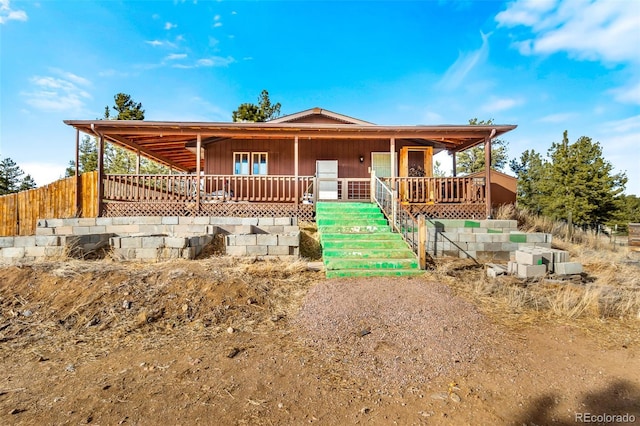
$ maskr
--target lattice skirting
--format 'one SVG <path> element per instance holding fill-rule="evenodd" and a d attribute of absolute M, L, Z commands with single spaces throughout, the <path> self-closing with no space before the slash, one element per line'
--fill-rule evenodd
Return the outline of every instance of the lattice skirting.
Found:
<path fill-rule="evenodd" d="M 486 215 L 485 204 L 432 204 L 430 205 L 411 205 L 405 206 L 415 218 L 419 214 L 426 214 L 429 218 L 440 219 L 485 219 Z"/>
<path fill-rule="evenodd" d="M 298 205 L 283 203 L 227 203 L 201 204 L 200 209 L 196 209 L 195 203 L 179 203 L 127 202 L 105 202 L 102 216 L 109 217 L 148 216 L 205 216 L 228 217 L 296 217 L 301 221 L 314 221 L 314 206 L 307 204 Z"/>

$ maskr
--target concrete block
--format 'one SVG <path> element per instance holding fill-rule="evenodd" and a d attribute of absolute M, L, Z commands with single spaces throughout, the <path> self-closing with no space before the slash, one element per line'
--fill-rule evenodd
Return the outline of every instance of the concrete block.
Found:
<path fill-rule="evenodd" d="M 151 248 L 155 249 L 163 247 L 165 243 L 165 237 L 159 236 L 151 236 L 147 237 L 142 237 L 141 247 L 144 248 Z"/>
<path fill-rule="evenodd" d="M 124 260 L 132 260 L 136 258 L 136 249 L 134 248 L 122 248 L 118 249 L 114 249 L 112 253 L 115 258 L 118 258 Z"/>
<path fill-rule="evenodd" d="M 159 258 L 159 250 L 155 248 L 136 248 L 135 253 L 135 259 L 150 260 L 154 260 Z"/>
<path fill-rule="evenodd" d="M 226 246 L 236 246 L 236 235 L 227 235 L 226 238 Z"/>
<path fill-rule="evenodd" d="M 476 242 L 476 240 L 477 234 L 470 233 L 467 233 L 463 234 L 459 234 L 458 237 L 458 241 L 461 242 L 468 242 L 466 243 L 472 242 Z M 468 228 L 471 229 L 473 228 Z"/>
<path fill-rule="evenodd" d="M 63 219 L 59 219 L 51 218 L 52 219 L 47 219 L 47 226 L 51 228 L 59 227 L 60 226 L 64 226 L 64 222 Z"/>
<path fill-rule="evenodd" d="M 0 248 L 14 247 L 14 237 L 0 237 Z"/>
<path fill-rule="evenodd" d="M 283 246 L 272 245 L 268 246 L 267 254 L 270 255 L 290 255 L 290 247 L 288 246 Z"/>
<path fill-rule="evenodd" d="M 542 265 L 542 257 L 540 254 L 534 253 L 519 250 L 515 252 L 516 259 L 516 263 L 524 265 Z"/>
<path fill-rule="evenodd" d="M 35 235 L 54 235 L 55 229 L 56 228 L 52 228 L 47 227 L 43 228 L 36 228 L 35 233 Z"/>
<path fill-rule="evenodd" d="M 135 218 L 131 217 L 115 217 L 113 218 L 112 219 L 112 224 L 115 225 L 130 225 L 136 223 L 134 222 Z"/>
<path fill-rule="evenodd" d="M 455 232 L 441 232 L 434 236 L 443 241 L 459 242 L 459 234 Z"/>
<path fill-rule="evenodd" d="M 263 256 L 268 254 L 268 251 L 267 246 L 261 245 L 255 245 L 253 246 L 248 246 L 246 247 L 247 251 L 247 255 L 252 256 Z"/>
<path fill-rule="evenodd" d="M 168 248 L 166 247 L 161 250 L 160 257 L 163 259 L 177 259 L 182 257 L 182 249 L 178 248 Z"/>
<path fill-rule="evenodd" d="M 274 218 L 270 217 L 260 217 L 262 218 L 258 218 L 258 222 L 257 226 L 272 226 L 276 223 L 274 223 Z"/>
<path fill-rule="evenodd" d="M 196 255 L 196 248 L 194 247 L 186 247 L 186 248 L 182 250 L 182 258 L 188 260 L 190 260 L 195 259 Z"/>
<path fill-rule="evenodd" d="M 178 220 L 178 224 L 181 225 L 190 225 L 194 224 L 194 217 L 179 217 Z"/>
<path fill-rule="evenodd" d="M 517 243 L 526 243 L 527 241 L 527 237 L 525 233 L 517 232 L 513 233 L 510 233 L 510 242 Z"/>
<path fill-rule="evenodd" d="M 142 246 L 142 238 L 140 237 L 125 237 L 127 238 L 122 238 L 120 242 L 120 246 L 122 249 L 135 248 L 141 248 Z"/>
<path fill-rule="evenodd" d="M 132 222 L 141 225 L 160 225 L 162 222 L 162 217 L 160 216 L 140 216 L 135 218 Z"/>
<path fill-rule="evenodd" d="M 87 235 L 91 233 L 91 228 L 88 226 L 73 226 L 72 229 L 72 233 L 75 235 Z"/>
<path fill-rule="evenodd" d="M 175 216 L 163 216 L 161 219 L 161 224 L 164 225 L 177 225 L 179 222 L 179 217 Z"/>
<path fill-rule="evenodd" d="M 300 238 L 300 234 L 298 231 L 297 233 L 285 234 L 278 234 L 278 245 L 285 246 L 291 246 L 298 247 L 299 245 Z"/>
<path fill-rule="evenodd" d="M 36 246 L 59 246 L 60 244 L 60 240 L 59 236 L 36 236 L 35 238 L 35 242 Z"/>
<path fill-rule="evenodd" d="M 52 246 L 48 247 L 44 247 L 44 256 L 47 257 L 53 258 L 57 258 L 65 256 L 65 248 L 63 247 L 55 247 Z"/>
<path fill-rule="evenodd" d="M 232 245 L 234 246 L 227 246 L 226 249 L 226 254 L 232 256 L 246 256 L 247 254 L 247 247 L 245 246 L 238 246 Z"/>
<path fill-rule="evenodd" d="M 489 243 L 485 243 L 484 246 L 484 250 L 490 252 L 499 252 L 503 251 L 502 248 L 502 243 L 498 242 L 493 242 Z"/>
<path fill-rule="evenodd" d="M 459 257 L 464 259 L 469 258 L 476 258 L 477 254 L 475 251 L 462 251 L 462 249 L 459 253 Z"/>
<path fill-rule="evenodd" d="M 124 235 L 140 233 L 139 226 L 135 224 L 127 224 L 117 225 L 116 224 L 109 226 L 105 226 L 106 233 L 112 233 L 120 235 Z M 118 218 L 113 218 L 116 219 Z"/>
<path fill-rule="evenodd" d="M 183 237 L 165 237 L 164 239 L 164 243 L 165 247 L 172 248 L 181 249 L 187 246 L 188 240 L 187 238 Z"/>
<path fill-rule="evenodd" d="M 79 218 L 74 220 L 76 220 L 76 226 L 87 227 L 96 226 L 96 218 Z"/>
<path fill-rule="evenodd" d="M 25 256 L 25 248 L 23 247 L 8 247 L 2 249 L 1 252 L 3 258 L 9 258 L 13 259 L 22 258 Z"/>
<path fill-rule="evenodd" d="M 263 231 L 268 234 L 279 234 L 284 233 L 285 226 L 283 225 L 274 225 L 272 226 L 263 226 L 259 228 Z M 293 227 L 289 226 L 289 225 L 285 227 L 291 228 Z M 291 231 L 286 231 L 289 232 Z"/>
<path fill-rule="evenodd" d="M 479 233 L 475 235 L 476 239 L 476 242 L 483 243 L 489 243 L 493 241 L 492 238 L 492 234 L 484 233 Z"/>
<path fill-rule="evenodd" d="M 45 256 L 45 247 L 43 246 L 40 247 L 37 246 L 33 247 L 25 247 L 24 257 L 44 258 Z"/>
<path fill-rule="evenodd" d="M 517 270 L 518 266 L 517 262 L 513 261 L 508 261 L 507 266 L 507 273 L 511 275 L 513 275 L 517 274 Z"/>
<path fill-rule="evenodd" d="M 291 226 L 292 225 L 292 221 L 291 218 L 287 217 L 280 217 L 278 218 L 274 218 L 274 222 L 273 225 Z"/>
<path fill-rule="evenodd" d="M 257 234 L 257 245 L 276 246 L 278 243 L 278 239 L 277 235 L 267 234 Z"/>
<path fill-rule="evenodd" d="M 257 235 L 255 234 L 244 234 L 242 235 L 236 235 L 235 242 L 237 246 L 249 246 L 256 245 L 257 243 Z"/>
<path fill-rule="evenodd" d="M 36 244 L 35 236 L 18 236 L 14 237 L 14 247 L 34 247 Z"/>
<path fill-rule="evenodd" d="M 92 226 L 89 228 L 91 234 L 102 234 L 106 233 L 106 226 L 101 226 L 95 225 L 97 226 Z"/>
<path fill-rule="evenodd" d="M 468 243 L 467 246 L 467 251 L 484 251 L 486 250 L 485 245 L 484 243 Z"/>
<path fill-rule="evenodd" d="M 501 251 L 516 252 L 514 251 L 518 250 L 518 243 L 504 242 L 502 243 L 501 244 Z"/>
<path fill-rule="evenodd" d="M 111 237 L 109 240 L 109 245 L 114 248 L 121 248 L 120 244 L 121 238 L 122 237 Z"/>
<path fill-rule="evenodd" d="M 258 224 L 258 218 L 241 218 L 241 224 L 244 225 L 248 225 L 257 226 Z"/>
<path fill-rule="evenodd" d="M 95 219 L 95 226 L 109 226 L 113 224 L 113 219 L 115 218 L 104 217 L 100 217 Z"/>
<path fill-rule="evenodd" d="M 291 225 L 294 226 L 298 226 L 298 218 L 296 217 L 292 217 L 291 220 Z"/>
<path fill-rule="evenodd" d="M 530 278 L 541 277 L 545 275 L 547 271 L 546 266 L 541 264 L 539 265 L 527 265 L 518 263 L 518 267 L 517 274 L 518 278 L 524 278 L 522 279 Z"/>
<path fill-rule="evenodd" d="M 66 219 L 62 219 L 62 225 L 60 226 L 78 226 L 78 219 L 74 218 L 64 218 Z"/>
<path fill-rule="evenodd" d="M 579 274 L 583 272 L 583 268 L 581 263 L 577 262 L 560 262 L 555 264 L 555 272 L 560 275 L 570 275 Z"/>
<path fill-rule="evenodd" d="M 192 219 L 194 219 L 193 223 L 196 225 L 209 225 L 209 217 L 205 216 L 199 216 Z"/>
<path fill-rule="evenodd" d="M 47 226 L 47 221 L 44 219 L 39 219 L 36 224 L 37 228 L 46 228 Z"/>
<path fill-rule="evenodd" d="M 547 242 L 547 234 L 541 233 L 527 233 L 526 236 L 526 242 L 531 243 L 543 243 Z"/>
<path fill-rule="evenodd" d="M 166 233 L 166 231 L 165 227 L 159 224 L 142 224 L 138 225 L 138 231 L 140 234 L 153 235 L 162 234 Z M 174 228 L 179 226 L 180 225 L 175 225 Z"/>
<path fill-rule="evenodd" d="M 293 225 L 291 226 L 283 226 L 283 228 L 282 232 L 274 231 L 276 233 L 292 233 L 299 232 L 299 228 L 300 229 L 298 225 Z"/>

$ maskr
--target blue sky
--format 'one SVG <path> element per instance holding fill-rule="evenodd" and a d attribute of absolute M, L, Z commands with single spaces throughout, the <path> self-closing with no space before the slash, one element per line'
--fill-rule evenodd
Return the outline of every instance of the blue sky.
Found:
<path fill-rule="evenodd" d="M 61 177 L 69 160 L 74 157 L 75 131 L 61 122 L 65 119 L 99 119 L 117 92 L 128 93 L 146 109 L 146 120 L 230 121 L 232 111 L 242 102 L 255 102 L 262 88 L 269 90 L 272 100 L 282 102 L 282 113 L 291 113 L 317 106 L 380 124 L 465 124 L 470 118 L 491 119 L 500 124 L 518 124 L 518 129 L 506 135 L 511 159 L 528 148 L 543 153 L 568 130 L 571 142 L 584 135 L 602 143 L 605 158 L 630 177 L 626 193 L 640 193 L 640 0 L 434 1 L 387 2 L 381 1 L 241 1 L 171 0 L 162 1 L 0 0 L 0 156 L 12 158 L 41 185 Z M 441 160 L 445 169 L 450 167 L 445 155 Z"/>

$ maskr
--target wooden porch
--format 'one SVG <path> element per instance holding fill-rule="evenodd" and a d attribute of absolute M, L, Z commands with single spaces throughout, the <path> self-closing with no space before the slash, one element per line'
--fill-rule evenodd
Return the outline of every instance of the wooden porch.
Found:
<path fill-rule="evenodd" d="M 312 176 L 269 175 L 259 176 L 235 175 L 203 175 L 183 174 L 179 175 L 105 175 L 103 181 L 103 216 L 169 216 L 173 215 L 204 216 L 209 215 L 250 217 L 257 215 L 293 215 L 302 220 L 313 220 L 314 206 L 318 199 L 317 187 L 319 179 Z M 484 213 L 486 199 L 484 179 L 466 177 L 400 177 L 381 179 L 390 190 L 395 187 L 396 200 L 414 213 L 424 213 L 433 218 L 480 218 Z M 333 201 L 352 201 L 375 202 L 373 187 L 375 177 L 367 178 L 337 178 L 337 198 Z"/>

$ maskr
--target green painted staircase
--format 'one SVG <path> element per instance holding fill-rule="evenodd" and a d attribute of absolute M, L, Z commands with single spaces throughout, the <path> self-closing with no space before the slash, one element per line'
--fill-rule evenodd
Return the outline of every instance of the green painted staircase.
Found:
<path fill-rule="evenodd" d="M 422 275 L 417 258 L 399 234 L 392 232 L 386 219 L 376 204 L 368 203 L 320 202 L 316 205 L 316 221 L 323 253 L 323 260 L 327 278 L 374 276 L 413 276 Z"/>

